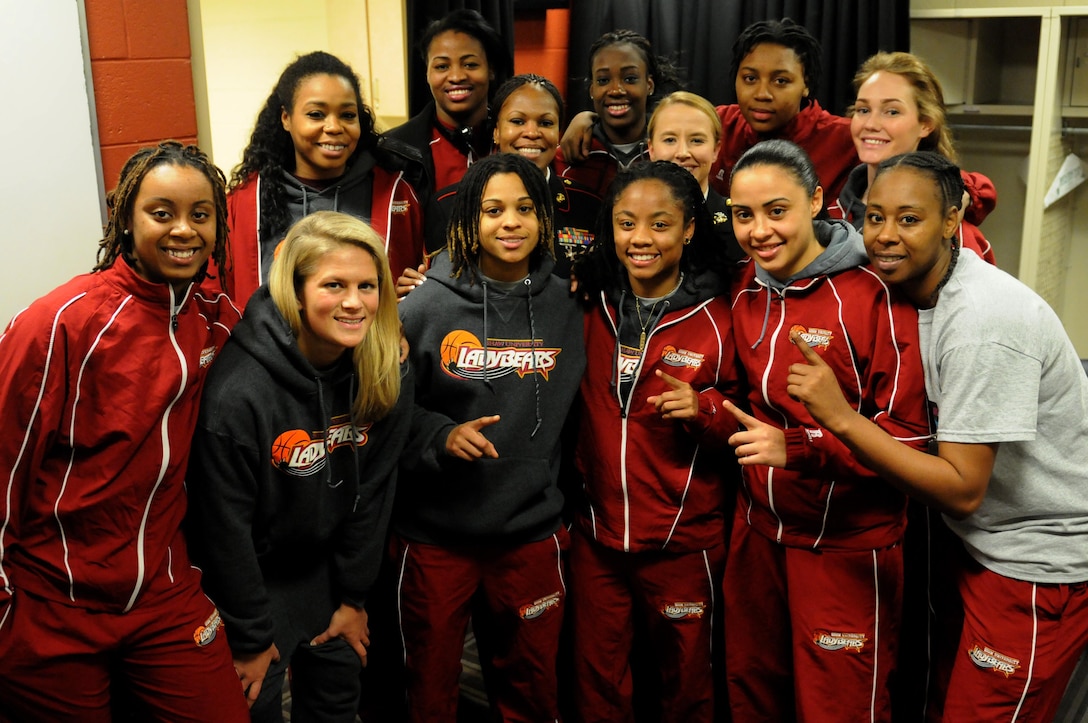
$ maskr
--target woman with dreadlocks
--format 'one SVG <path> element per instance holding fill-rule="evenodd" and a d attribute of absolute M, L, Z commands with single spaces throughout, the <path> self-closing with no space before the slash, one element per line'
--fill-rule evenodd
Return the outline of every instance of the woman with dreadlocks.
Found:
<path fill-rule="evenodd" d="M 393 274 L 418 266 L 423 259 L 423 213 L 412 184 L 423 172 L 418 153 L 401 141 L 379 137 L 371 110 L 363 101 L 359 80 L 352 68 L 335 56 L 319 51 L 300 56 L 284 70 L 259 114 L 242 162 L 232 171 L 228 204 L 234 263 L 226 276 L 232 298 L 242 308 L 257 287 L 267 281 L 274 253 L 292 223 L 317 210 L 343 211 L 364 221 L 382 237 Z"/>
<path fill-rule="evenodd" d="M 111 675 L 119 675 L 151 721 L 249 721 L 217 610 L 201 591 L 199 571 L 190 565 L 181 523 L 186 507 L 184 473 L 206 371 L 227 339 L 239 315 L 225 295 L 209 292 L 204 284 L 210 257 L 223 269 L 227 257 L 226 178 L 198 148 L 171 141 L 138 151 L 123 166 L 118 187 L 106 199 L 111 214 L 93 272 L 72 279 L 16 315 L 0 338 L 0 400 L 5 434 L 0 435 L 0 585 L 0 719 L 110 721 Z"/>
<path fill-rule="evenodd" d="M 436 257 L 425 282 L 400 304 L 416 385 L 416 402 L 421 408 L 401 469 L 393 525 L 411 721 L 455 720 L 463 636 L 471 613 L 492 705 L 504 720 L 557 720 L 556 657 L 566 595 L 561 554 L 569 539 L 559 517 L 564 503 L 558 486 L 561 432 L 583 372 L 582 316 L 564 281 L 553 275 L 553 207 L 544 175 L 527 158 L 505 152 L 479 160 L 466 172 L 452 210 L 447 252 Z"/>

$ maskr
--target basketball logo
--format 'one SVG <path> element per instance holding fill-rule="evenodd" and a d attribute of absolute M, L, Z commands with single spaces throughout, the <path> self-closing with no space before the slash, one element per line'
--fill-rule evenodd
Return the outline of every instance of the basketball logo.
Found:
<path fill-rule="evenodd" d="M 479 350 L 483 348 L 479 339 L 473 333 L 463 330 L 453 330 L 444 337 L 440 345 L 440 351 L 443 369 L 450 371 L 456 370 L 459 365 L 460 352 L 463 347 L 475 350 Z"/>
<path fill-rule="evenodd" d="M 288 466 L 291 461 L 293 451 L 297 448 L 303 448 L 309 446 L 312 440 L 307 432 L 296 429 L 286 431 L 277 436 L 272 445 L 271 453 L 273 464 L 278 467 Z"/>

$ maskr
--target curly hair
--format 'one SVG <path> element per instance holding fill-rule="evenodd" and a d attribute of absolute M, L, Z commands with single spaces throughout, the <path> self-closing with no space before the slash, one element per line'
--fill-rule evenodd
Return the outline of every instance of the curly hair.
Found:
<path fill-rule="evenodd" d="M 677 90 L 681 90 L 684 84 L 681 70 L 672 60 L 655 54 L 649 39 L 630 29 L 617 29 L 603 34 L 591 45 L 589 53 L 589 75 L 585 79 L 588 86 L 592 84 L 593 63 L 596 56 L 602 49 L 623 44 L 629 44 L 637 51 L 645 64 L 648 77 L 654 81 L 654 91 L 647 99 L 647 111 L 651 110 L 660 99 Z"/>
<path fill-rule="evenodd" d="M 488 182 L 497 174 L 514 173 L 520 178 L 534 206 L 539 225 L 537 246 L 530 255 L 530 269 L 538 268 L 543 257 L 553 257 L 554 221 L 553 204 L 545 175 L 532 162 L 516 153 L 499 153 L 484 158 L 471 165 L 460 183 L 458 192 L 454 200 L 447 232 L 447 246 L 452 265 L 451 276 L 458 277 L 467 269 L 471 275 L 470 282 L 477 281 L 479 274 L 480 242 L 480 223 L 483 195 Z"/>
<path fill-rule="evenodd" d="M 291 222 L 291 216 L 287 194 L 279 171 L 293 169 L 295 164 L 295 152 L 291 134 L 283 128 L 282 113 L 292 111 L 297 91 L 304 80 L 315 75 L 330 75 L 347 80 L 354 91 L 358 108 L 361 134 L 357 148 L 348 162 L 349 167 L 361 152 L 374 148 L 378 141 L 373 113 L 363 100 L 359 78 L 348 64 L 327 52 L 315 51 L 298 57 L 284 69 L 270 95 L 258 115 L 250 140 L 243 153 L 242 161 L 232 170 L 229 189 L 236 189 L 256 174 L 261 176 L 260 199 L 259 239 L 267 239 L 280 232 Z"/>
<path fill-rule="evenodd" d="M 430 23 L 424 29 L 417 44 L 424 66 L 428 66 L 430 45 L 437 35 L 451 31 L 467 35 L 478 41 L 484 49 L 488 66 L 494 77 L 488 87 L 489 104 L 494 96 L 495 89 L 512 75 L 514 64 L 508 46 L 500 35 L 479 12 L 469 9 L 457 9 Z"/>
<path fill-rule="evenodd" d="M 211 257 L 226 282 L 226 272 L 229 262 L 228 218 L 226 204 L 226 177 L 196 145 L 184 145 L 177 141 L 169 140 L 150 147 L 141 148 L 127 160 L 121 170 L 117 187 L 106 195 L 106 201 L 109 217 L 96 257 L 95 272 L 111 267 L 119 256 L 134 264 L 133 235 L 124 233 L 132 221 L 134 204 L 144 177 L 155 167 L 166 164 L 193 168 L 206 177 L 212 189 L 215 212 L 216 242 Z M 198 283 L 208 276 L 206 262 L 193 279 Z"/>
<path fill-rule="evenodd" d="M 325 255 L 344 246 L 354 246 L 372 255 L 378 274 L 378 309 L 371 327 L 353 353 L 358 386 L 353 404 L 353 421 L 357 424 L 378 421 L 392 410 L 399 396 L 401 379 L 399 365 L 401 327 L 398 315 L 395 289 L 382 238 L 364 222 L 350 215 L 333 211 L 318 211 L 299 220 L 290 228 L 271 267 L 268 284 L 271 297 L 277 309 L 287 322 L 296 338 L 302 333 L 303 326 L 299 305 L 299 298 L 306 278 L 312 275 Z"/>
<path fill-rule="evenodd" d="M 803 70 L 804 81 L 812 98 L 818 95 L 819 80 L 822 73 L 821 47 L 819 41 L 804 27 L 787 18 L 782 20 L 767 20 L 754 23 L 745 28 L 734 43 L 730 76 L 736 78 L 743 60 L 757 46 L 763 44 L 779 45 L 793 50 L 797 56 Z"/>
<path fill-rule="evenodd" d="M 933 132 L 919 141 L 918 150 L 938 152 L 956 164 L 957 156 L 954 148 L 951 130 L 947 124 L 942 86 L 930 67 L 918 56 L 905 52 L 879 52 L 867 59 L 860 67 L 853 80 L 855 94 L 865 82 L 877 72 L 891 73 L 903 77 L 912 88 L 920 122 L 929 122 L 933 127 Z M 856 106 L 852 104 L 847 111 L 847 116 L 854 116 Z"/>
<path fill-rule="evenodd" d="M 694 230 L 690 244 L 684 246 L 680 262 L 681 272 L 712 270 L 727 276 L 729 272 L 723 249 L 719 248 L 701 188 L 693 176 L 687 169 L 668 161 L 653 161 L 633 165 L 618 174 L 610 186 L 600 211 L 595 238 L 587 250 L 575 263 L 573 274 L 578 280 L 580 288 L 586 292 L 583 298 L 590 301 L 601 291 L 611 292 L 625 284 L 626 271 L 616 254 L 613 219 L 614 207 L 626 189 L 634 183 L 647 181 L 660 182 L 666 186 L 675 202 L 682 207 L 684 224 L 694 220 Z"/>

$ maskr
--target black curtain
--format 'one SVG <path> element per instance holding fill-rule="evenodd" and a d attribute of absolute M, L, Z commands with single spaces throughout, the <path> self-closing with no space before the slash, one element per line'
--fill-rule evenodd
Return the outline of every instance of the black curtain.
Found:
<path fill-rule="evenodd" d="M 409 115 L 414 115 L 423 109 L 432 98 L 426 79 L 426 67 L 418 46 L 419 37 L 429 23 L 442 17 L 451 11 L 459 9 L 470 9 L 478 11 L 499 33 L 506 40 L 512 59 L 514 48 L 514 0 L 406 0 L 406 28 L 409 47 L 408 77 Z"/>
<path fill-rule="evenodd" d="M 590 108 L 586 79 L 589 69 L 588 49 L 597 37 L 612 29 L 627 28 L 647 36 L 659 56 L 670 58 L 681 68 L 688 89 L 708 98 L 715 105 L 735 102 L 734 78 L 729 75 L 733 43 L 746 26 L 759 20 L 789 18 L 806 27 L 822 44 L 823 71 L 816 97 L 825 109 L 841 115 L 853 100 L 852 79 L 860 63 L 877 51 L 909 50 L 909 0 L 571 0 L 568 99 L 570 113 Z"/>

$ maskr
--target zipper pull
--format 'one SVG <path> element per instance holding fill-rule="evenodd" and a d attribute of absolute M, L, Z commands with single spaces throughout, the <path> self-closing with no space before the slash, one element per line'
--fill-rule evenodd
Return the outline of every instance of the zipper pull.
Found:
<path fill-rule="evenodd" d="M 171 322 L 172 330 L 176 332 L 178 328 L 178 316 L 175 311 L 171 316 Z"/>

